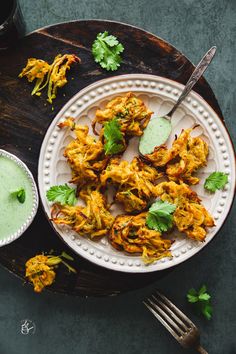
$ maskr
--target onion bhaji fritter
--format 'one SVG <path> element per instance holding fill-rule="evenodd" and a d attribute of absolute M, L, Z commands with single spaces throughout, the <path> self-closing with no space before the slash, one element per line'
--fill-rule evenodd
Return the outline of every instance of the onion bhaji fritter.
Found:
<path fill-rule="evenodd" d="M 142 100 L 136 97 L 133 93 L 129 92 L 124 96 L 119 96 L 111 100 L 106 106 L 104 110 L 97 110 L 95 118 L 92 123 L 93 128 L 95 133 L 96 133 L 95 127 L 97 123 L 101 124 L 103 127 L 106 122 L 110 121 L 115 118 L 116 118 L 121 128 L 122 134 L 129 137 L 132 136 L 141 136 L 150 119 L 153 112 L 148 109 Z M 103 134 L 103 131 L 100 132 Z"/>
<path fill-rule="evenodd" d="M 75 231 L 81 235 L 93 238 L 108 235 L 112 246 L 119 250 L 123 250 L 129 253 L 140 253 L 145 263 L 150 263 L 163 257 L 171 257 L 170 247 L 173 241 L 162 238 L 161 233 L 157 231 L 149 229 L 146 223 L 147 212 L 145 210 L 153 198 L 159 198 L 177 206 L 173 214 L 173 221 L 178 230 L 186 234 L 189 238 L 199 241 L 204 241 L 206 236 L 206 227 L 214 227 L 214 220 L 202 204 L 196 192 L 190 189 L 189 184 L 197 184 L 200 180 L 193 175 L 198 169 L 206 164 L 208 152 L 208 144 L 199 137 L 191 137 L 191 129 L 183 130 L 170 149 L 165 145 L 156 147 L 153 153 L 143 156 L 149 164 L 145 163 L 143 159 L 136 157 L 130 162 L 122 160 L 118 157 L 109 158 L 104 155 L 104 124 L 116 118 L 121 128 L 125 147 L 130 136 L 141 136 L 150 119 L 152 113 L 141 100 L 131 93 L 127 93 L 125 96 L 112 99 L 103 110 L 97 110 L 92 126 L 95 132 L 96 122 L 102 125 L 98 141 L 88 134 L 89 130 L 88 126 L 77 125 L 72 117 L 67 119 L 58 127 L 68 127 L 75 132 L 76 138 L 67 145 L 64 154 L 72 171 L 72 182 L 77 184 L 77 193 L 84 202 L 85 206 L 74 206 L 54 204 L 51 213 L 54 223 L 68 225 Z M 115 187 L 115 201 L 121 203 L 127 213 L 139 212 L 139 215 L 118 215 L 115 219 L 109 211 L 110 207 L 102 191 L 109 184 Z M 165 174 L 170 181 L 158 183 L 158 179 Z"/>
<path fill-rule="evenodd" d="M 162 145 L 158 147 L 156 147 L 153 153 L 145 155 L 145 158 L 152 163 L 153 166 L 158 167 L 162 167 L 166 165 L 166 174 L 170 180 L 182 183 L 183 182 L 190 184 L 196 184 L 199 182 L 199 178 L 191 175 L 198 170 L 202 166 L 206 165 L 208 153 L 208 146 L 206 142 L 199 137 L 191 137 L 190 132 L 191 134 L 192 129 L 188 129 L 182 131 L 180 135 L 173 143 L 171 148 L 167 149 L 166 145 Z"/>
<path fill-rule="evenodd" d="M 89 130 L 88 126 L 76 125 L 73 118 L 67 118 L 65 121 L 59 124 L 59 128 L 68 127 L 76 133 L 76 139 L 72 140 L 67 146 L 64 152 L 64 155 L 67 159 L 67 161 L 71 168 L 72 172 L 72 178 L 70 182 L 77 184 L 79 188 L 86 184 L 91 182 L 98 181 L 98 172 L 104 169 L 106 166 L 108 159 L 104 154 L 103 145 L 101 141 L 98 141 L 88 134 Z"/>
<path fill-rule="evenodd" d="M 19 78 L 26 77 L 30 83 L 36 79 L 36 82 L 34 88 L 30 94 L 40 96 L 43 89 L 47 86 L 48 88 L 48 97 L 47 101 L 52 104 L 52 100 L 56 98 L 57 89 L 64 86 L 68 81 L 66 77 L 66 73 L 70 68 L 73 63 L 80 63 L 81 61 L 79 57 L 73 54 L 63 54 L 65 55 L 58 54 L 54 59 L 53 63 L 49 65 L 46 61 L 39 59 L 33 58 L 29 58 L 26 66 L 19 75 Z"/>
<path fill-rule="evenodd" d="M 52 209 L 51 214 L 52 219 L 55 224 L 62 224 L 71 226 L 73 230 L 83 236 L 88 236 L 92 238 L 97 237 L 101 237 L 107 235 L 114 221 L 114 217 L 110 214 L 109 209 L 105 196 L 100 193 L 98 189 L 94 190 L 89 186 L 80 192 L 80 197 L 85 201 L 86 205 L 85 207 L 81 206 L 72 206 L 66 205 L 54 204 Z"/>
<path fill-rule="evenodd" d="M 150 263 L 164 257 L 171 257 L 170 247 L 172 243 L 172 240 L 163 239 L 158 231 L 150 230 L 146 225 L 146 217 L 148 213 L 144 212 L 140 214 L 135 216 L 127 215 L 123 215 L 117 216 L 112 227 L 110 235 L 110 241 L 113 247 L 119 250 L 123 250 L 129 253 L 141 253 L 144 263 Z"/>
<path fill-rule="evenodd" d="M 183 183 L 179 185 L 172 181 L 169 182 L 162 182 L 156 186 L 157 195 L 163 200 L 176 205 L 176 209 L 173 214 L 174 218 L 174 222 L 179 231 L 183 232 L 190 238 L 199 241 L 204 241 L 206 236 L 206 227 L 214 227 L 214 221 L 212 217 L 205 208 L 200 202 L 200 199 L 197 195 L 187 184 Z"/>
<path fill-rule="evenodd" d="M 138 158 L 134 158 L 131 163 L 126 161 L 122 161 L 118 158 L 113 158 L 110 162 L 107 167 L 100 175 L 100 180 L 102 185 L 106 185 L 107 182 L 110 182 L 117 187 L 117 192 L 115 198 L 115 200 L 122 203 L 124 207 L 125 211 L 130 212 L 143 210 L 147 207 L 147 203 L 156 196 L 156 192 L 155 183 L 158 178 L 162 176 L 162 174 L 157 172 L 155 168 L 149 166 L 143 162 Z"/>

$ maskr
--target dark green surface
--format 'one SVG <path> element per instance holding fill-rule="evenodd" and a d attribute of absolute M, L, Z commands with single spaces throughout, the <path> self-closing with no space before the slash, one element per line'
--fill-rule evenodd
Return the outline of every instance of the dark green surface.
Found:
<path fill-rule="evenodd" d="M 196 322 L 202 333 L 202 343 L 211 354 L 236 354 L 235 281 L 235 214 L 233 210 L 217 238 L 199 254 L 189 261 L 181 265 L 165 278 L 152 286 L 138 291 L 117 297 L 84 299 L 67 297 L 45 293 L 41 295 L 34 294 L 29 286 L 22 286 L 20 281 L 8 272 L 0 268 L 0 281 L 1 287 L 0 300 L 0 354 L 31 353 L 37 354 L 92 353 L 114 354 L 121 353 L 176 354 L 184 352 L 143 306 L 141 300 L 158 287 L 165 293 Z M 72 1 L 66 0 L 20 0 L 28 31 L 54 23 L 76 19 L 93 18 L 101 18 L 126 22 L 143 28 L 152 32 L 170 42 L 196 63 L 204 52 L 212 45 L 217 45 L 218 52 L 209 70 L 205 75 L 216 95 L 232 137 L 236 139 L 235 118 L 236 104 L 235 89 L 236 83 L 235 68 L 236 2 L 211 0 L 205 1 L 184 0 L 180 1 L 168 0 L 163 1 L 155 0 L 111 0 Z M 206 283 L 213 297 L 214 314 L 211 322 L 195 317 L 185 300 L 185 294 L 191 286 L 199 287 L 202 283 Z M 20 332 L 20 321 L 26 318 L 30 319 L 36 323 L 36 331 L 34 335 L 23 336 Z"/>

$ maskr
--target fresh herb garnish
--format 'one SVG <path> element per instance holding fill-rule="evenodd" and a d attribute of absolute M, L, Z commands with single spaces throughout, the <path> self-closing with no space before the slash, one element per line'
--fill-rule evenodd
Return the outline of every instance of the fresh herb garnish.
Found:
<path fill-rule="evenodd" d="M 209 175 L 209 177 L 205 180 L 204 187 L 204 188 L 210 191 L 210 192 L 214 192 L 218 189 L 223 189 L 226 184 L 228 181 L 228 177 L 225 173 L 221 172 L 214 172 Z"/>
<path fill-rule="evenodd" d="M 226 184 L 228 181 L 228 176 L 223 172 L 214 172 L 210 174 L 205 181 L 204 186 L 204 188 L 213 193 L 218 189 L 223 189 Z"/>
<path fill-rule="evenodd" d="M 152 205 L 149 209 L 147 216 L 146 223 L 149 228 L 161 232 L 161 233 L 167 231 L 172 227 L 173 223 L 173 215 L 172 215 L 176 208 L 176 206 L 165 201 L 159 200 L 152 204 Z"/>
<path fill-rule="evenodd" d="M 116 154 L 120 152 L 124 149 L 123 140 L 123 138 L 118 121 L 114 119 L 110 121 L 106 123 L 105 122 L 104 129 L 105 145 L 104 146 L 105 154 L 108 155 Z"/>
<path fill-rule="evenodd" d="M 122 59 L 121 58 L 120 53 L 122 53 L 124 49 L 123 45 L 119 42 L 115 36 L 111 35 L 106 31 L 98 34 L 95 41 L 93 42 L 92 49 L 92 53 L 96 62 L 100 64 L 101 67 L 107 70 L 113 70 L 111 71 L 117 70 L 120 65 Z"/>
<path fill-rule="evenodd" d="M 24 188 L 22 188 L 18 189 L 18 190 L 11 193 L 11 197 L 12 196 L 17 198 L 19 202 L 23 204 L 25 202 L 26 194 Z"/>
<path fill-rule="evenodd" d="M 187 299 L 189 303 L 193 304 L 194 307 L 197 314 L 203 314 L 204 317 L 209 320 L 211 319 L 213 310 L 211 305 L 210 302 L 211 296 L 207 293 L 207 289 L 205 285 L 204 285 L 199 289 L 201 290 L 197 291 L 193 288 L 189 290 L 187 295 Z"/>
<path fill-rule="evenodd" d="M 53 186 L 47 191 L 46 195 L 48 200 L 51 201 L 57 202 L 63 205 L 68 204 L 66 205 L 70 205 L 74 206 L 77 201 L 76 196 L 76 191 L 74 188 L 70 188 L 67 184 L 63 185 Z"/>

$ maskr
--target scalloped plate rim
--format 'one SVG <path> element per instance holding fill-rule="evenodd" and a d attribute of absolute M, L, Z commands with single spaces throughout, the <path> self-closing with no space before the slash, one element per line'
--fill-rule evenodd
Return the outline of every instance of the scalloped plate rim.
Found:
<path fill-rule="evenodd" d="M 54 118 L 48 128 L 41 146 L 38 167 L 38 176 L 39 192 L 43 208 L 48 220 L 49 219 L 44 202 L 46 198 L 41 196 L 41 176 L 43 157 L 42 158 L 43 152 L 46 148 L 48 142 L 46 141 L 50 131 L 55 127 L 55 122 L 58 122 L 62 115 L 73 105 L 75 101 L 79 99 L 78 97 L 85 95 L 89 91 L 101 85 L 105 85 L 118 80 L 140 80 L 144 81 L 146 80 L 163 81 L 167 84 L 174 86 L 181 91 L 185 86 L 176 81 L 159 76 L 150 74 L 126 74 L 124 75 L 118 75 L 97 81 L 85 87 L 74 95 L 61 109 Z M 150 265 L 140 269 L 138 266 L 131 266 L 125 269 L 118 265 L 111 262 L 103 262 L 95 257 L 90 257 L 89 253 L 79 252 L 74 248 L 74 241 L 68 238 L 66 241 L 65 236 L 67 235 L 62 236 L 56 226 L 51 221 L 50 223 L 55 231 L 59 236 L 74 252 L 95 264 L 112 270 L 130 273 L 143 273 L 163 270 L 177 265 L 189 259 L 201 250 L 217 235 L 227 218 L 232 206 L 235 195 L 234 192 L 229 203 L 227 207 L 227 213 L 221 223 L 221 224 L 212 237 L 203 244 L 199 245 L 199 247 L 195 248 L 193 254 L 189 252 L 180 255 L 182 256 L 174 260 L 174 258 L 168 262 L 161 264 L 159 260 L 157 264 Z M 218 122 L 222 125 L 223 131 L 226 133 L 228 145 L 231 157 L 234 156 L 233 162 L 234 168 L 230 168 L 234 175 L 235 167 L 235 153 L 231 138 L 224 121 L 217 114 L 207 102 L 195 91 L 191 91 L 190 96 L 196 97 L 195 99 L 201 102 L 205 105 L 210 113 L 217 118 Z M 127 88 L 126 92 L 132 91 L 132 88 Z M 108 94 L 110 96 L 115 94 L 115 92 Z M 156 267 L 157 265 L 161 265 L 161 267 Z M 234 190 L 235 192 L 235 182 L 234 184 Z M 117 95 L 122 93 L 120 91 Z M 140 260 L 140 257 L 136 258 Z"/>

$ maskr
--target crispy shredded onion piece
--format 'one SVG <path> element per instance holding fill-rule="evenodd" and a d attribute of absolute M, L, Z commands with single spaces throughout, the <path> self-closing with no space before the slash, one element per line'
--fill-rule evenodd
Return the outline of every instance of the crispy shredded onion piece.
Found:
<path fill-rule="evenodd" d="M 114 218 L 108 210 L 109 206 L 104 196 L 97 190 L 92 190 L 90 185 L 88 187 L 80 192 L 80 197 L 85 201 L 86 205 L 85 207 L 81 206 L 72 206 L 66 205 L 54 204 L 51 212 L 51 216 L 54 223 L 58 224 L 62 224 L 70 226 L 76 232 L 83 236 L 90 236 L 91 238 L 104 236 L 108 234 L 114 220 Z"/>
<path fill-rule="evenodd" d="M 29 58 L 26 66 L 19 75 L 20 78 L 26 76 L 29 82 L 31 82 L 36 79 L 36 82 L 33 90 L 30 95 L 36 94 L 37 96 L 41 96 L 41 92 L 48 84 L 48 101 L 50 104 L 55 97 L 56 99 L 57 90 L 59 87 L 63 87 L 67 82 L 66 71 L 69 70 L 71 65 L 76 62 L 80 63 L 81 59 L 73 54 L 63 54 L 65 55 L 58 54 L 55 58 L 52 64 L 50 66 L 46 61 L 39 59 L 33 58 Z"/>
<path fill-rule="evenodd" d="M 206 142 L 199 137 L 191 137 L 190 132 L 191 134 L 192 129 L 186 129 L 188 130 L 183 130 L 179 137 L 173 142 L 171 149 L 167 149 L 167 146 L 163 145 L 156 147 L 153 153 L 145 155 L 145 158 L 151 162 L 153 166 L 157 167 L 166 166 L 166 174 L 170 180 L 182 183 L 183 182 L 190 184 L 195 184 L 199 183 L 199 178 L 192 176 L 200 167 L 206 165 L 208 153 L 208 146 Z"/>
<path fill-rule="evenodd" d="M 130 212 L 137 211 L 145 209 L 150 199 L 156 196 L 156 192 L 155 183 L 158 178 L 162 176 L 162 174 L 157 172 L 156 169 L 149 166 L 137 158 L 134 158 L 131 163 L 124 161 L 120 161 L 119 158 L 113 158 L 110 162 L 106 169 L 101 173 L 100 178 L 102 185 L 107 185 L 105 184 L 109 181 L 117 187 L 117 191 L 115 199 L 123 204 L 125 211 Z"/>
<path fill-rule="evenodd" d="M 26 263 L 26 272 L 25 274 L 29 281 L 33 283 L 34 287 L 34 291 L 40 293 L 44 288 L 45 287 L 50 285 L 54 282 L 56 274 L 53 269 L 53 268 L 48 265 L 48 257 L 44 255 L 37 255 L 34 257 L 29 259 Z"/>
<path fill-rule="evenodd" d="M 121 132 L 126 136 L 141 136 L 150 119 L 153 112 L 147 108 L 142 100 L 136 97 L 133 93 L 129 92 L 124 96 L 119 96 L 111 100 L 106 106 L 104 110 L 97 110 L 95 118 L 92 123 L 93 128 L 95 133 L 96 133 L 95 127 L 97 123 L 101 124 L 103 126 L 107 122 L 115 118 L 117 119 L 119 124 L 121 128 Z"/>
<path fill-rule="evenodd" d="M 48 75 L 47 82 L 48 80 L 48 101 L 50 104 L 55 97 L 56 99 L 57 89 L 61 87 L 62 87 L 67 83 L 66 72 L 68 70 L 69 70 L 71 65 L 76 62 L 80 63 L 81 62 L 80 58 L 76 56 L 73 54 L 66 54 L 62 55 L 60 54 L 55 57 L 55 58 L 52 64 L 51 65 L 50 71 Z"/>
<path fill-rule="evenodd" d="M 199 241 L 204 241 L 206 236 L 206 227 L 214 227 L 214 221 L 212 217 L 205 208 L 200 202 L 200 198 L 197 196 L 196 192 L 192 191 L 188 185 L 183 183 L 179 185 L 172 181 L 170 182 L 165 182 L 161 183 L 156 187 L 157 193 L 162 200 L 176 205 L 176 209 L 173 215 L 174 217 L 174 222 L 177 227 L 179 231 L 183 232 L 190 238 Z"/>
<path fill-rule="evenodd" d="M 73 118 L 67 118 L 65 121 L 59 124 L 59 128 L 68 127 L 74 131 L 77 139 L 72 140 L 67 146 L 64 152 L 64 155 L 67 159 L 67 161 L 71 168 L 72 172 L 72 178 L 70 182 L 78 184 L 79 188 L 82 188 L 85 184 L 98 181 L 97 173 L 105 168 L 107 163 L 108 159 L 104 154 L 103 145 L 101 141 L 96 141 L 93 137 L 88 134 L 89 130 L 88 126 L 76 125 Z"/>
<path fill-rule="evenodd" d="M 145 212 L 135 216 L 125 215 L 117 216 L 113 225 L 110 236 L 110 239 L 112 246 L 119 250 L 123 250 L 129 253 L 141 253 L 144 263 L 151 263 L 156 260 L 160 259 L 164 257 L 171 257 L 170 247 L 173 241 L 161 238 L 161 234 L 157 231 L 148 229 L 146 225 L 146 219 L 147 213 Z"/>

